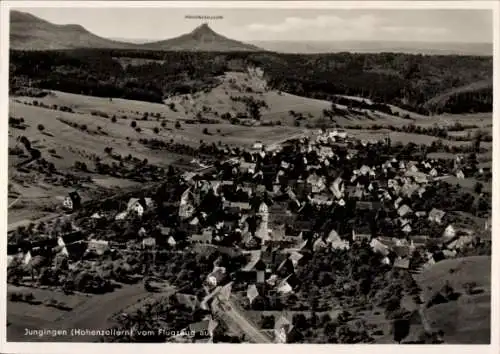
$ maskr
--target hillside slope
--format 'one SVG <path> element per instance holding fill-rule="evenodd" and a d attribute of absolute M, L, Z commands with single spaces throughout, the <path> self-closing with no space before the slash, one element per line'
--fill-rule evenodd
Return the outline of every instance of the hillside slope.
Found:
<path fill-rule="evenodd" d="M 457 300 L 435 305 L 425 310 L 425 314 L 434 331 L 443 330 L 445 342 L 451 344 L 475 344 L 486 343 L 490 341 L 491 291 L 491 256 L 475 256 L 462 258 L 445 260 L 436 264 L 419 275 L 416 279 L 423 291 L 424 301 L 428 300 L 447 283 L 457 292 L 461 294 Z M 468 295 L 464 290 L 464 286 L 468 283 L 474 283 L 476 292 Z"/>
<path fill-rule="evenodd" d="M 18 11 L 11 11 L 10 16 L 10 48 L 18 50 L 59 50 L 81 48 L 119 48 L 126 49 L 135 46 L 129 43 L 115 41 L 103 38 L 93 34 L 79 25 L 57 25 L 44 20 L 30 14 Z"/>
<path fill-rule="evenodd" d="M 218 52 L 241 51 L 261 51 L 261 49 L 256 46 L 230 39 L 215 32 L 206 24 L 202 24 L 191 32 L 171 39 L 144 44 L 139 46 L 141 49 L 156 50 L 181 51 L 211 51 Z"/>
<path fill-rule="evenodd" d="M 490 112 L 493 102 L 493 84 L 492 80 L 483 80 L 452 89 L 442 94 L 440 94 L 425 102 L 424 108 L 431 112 L 442 113 L 455 113 L 455 111 L 464 111 L 460 108 L 463 106 L 471 107 L 472 112 Z"/>
<path fill-rule="evenodd" d="M 171 39 L 141 44 L 117 41 L 100 37 L 90 32 L 80 25 L 71 24 L 65 25 L 57 25 L 28 13 L 17 11 L 10 11 L 10 48 L 16 50 L 62 50 L 82 48 L 93 48 L 151 50 L 180 51 L 209 51 L 220 52 L 243 51 L 261 51 L 263 50 L 251 44 L 247 44 L 222 36 L 215 32 L 206 24 L 201 25 L 189 33 Z"/>

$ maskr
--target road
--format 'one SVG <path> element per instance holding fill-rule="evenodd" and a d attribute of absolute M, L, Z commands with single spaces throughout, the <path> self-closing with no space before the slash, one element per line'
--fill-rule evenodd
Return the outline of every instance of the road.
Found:
<path fill-rule="evenodd" d="M 228 326 L 235 325 L 242 331 L 244 332 L 246 336 L 251 342 L 256 343 L 272 343 L 271 338 L 264 333 L 247 319 L 242 312 L 238 305 L 232 300 L 225 300 L 217 296 L 220 303 L 220 310 L 223 315 L 223 320 L 227 321 Z"/>

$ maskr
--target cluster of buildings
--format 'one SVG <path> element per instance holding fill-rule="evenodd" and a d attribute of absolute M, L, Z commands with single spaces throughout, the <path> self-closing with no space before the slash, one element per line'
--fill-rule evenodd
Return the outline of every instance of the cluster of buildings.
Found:
<path fill-rule="evenodd" d="M 206 174 L 190 173 L 183 175 L 179 187 L 183 189 L 177 205 L 177 226 L 159 225 L 169 247 L 174 248 L 181 244 L 176 240 L 174 229 L 180 225 L 189 232 L 188 241 L 192 248 L 202 251 L 208 248 L 214 248 L 231 256 L 242 255 L 248 260 L 236 274 L 228 274 L 224 268 L 216 264 L 205 280 L 207 296 L 203 301 L 181 298 L 194 306 L 213 307 L 213 299 L 231 298 L 231 282 L 246 284 L 246 297 L 251 305 L 262 292 L 284 295 L 291 294 L 300 282 L 295 271 L 315 252 L 339 249 L 348 250 L 355 242 L 367 242 L 375 253 L 380 253 L 383 264 L 410 271 L 418 271 L 443 259 L 456 257 L 458 251 L 476 241 L 478 230 L 465 229 L 447 222 L 446 211 L 435 208 L 425 210 L 415 209 L 415 201 L 424 198 L 430 185 L 452 174 L 462 179 L 470 170 L 464 167 L 464 161 L 458 158 L 452 171 L 436 160 L 419 158 L 409 159 L 392 157 L 387 142 L 368 143 L 352 140 L 343 131 L 330 131 L 268 149 L 260 143 L 221 164 L 217 170 L 209 170 Z M 72 247 L 77 244 L 85 244 L 84 252 L 104 253 L 110 246 L 108 241 L 84 240 L 82 231 L 78 230 L 50 240 L 61 254 L 78 258 Z M 125 210 L 116 211 L 115 221 L 143 215 L 145 211 L 155 207 L 151 198 L 131 198 Z M 291 325 L 284 318 L 276 322 L 275 341 L 284 342 Z M 157 241 L 142 228 L 137 238 L 143 248 L 157 248 Z M 375 230 L 369 222 L 380 223 L 381 219 L 390 220 L 393 235 L 384 235 L 380 227 Z M 421 234 L 419 228 L 421 222 L 433 225 L 443 231 L 439 234 Z M 29 263 L 38 250 L 47 248 L 31 245 L 29 250 L 23 249 L 23 263 Z M 424 262 L 413 267 L 412 260 L 416 251 L 424 257 Z M 65 201 L 68 208 L 73 208 L 75 196 Z M 104 216 L 96 212 L 91 218 L 98 219 Z M 214 323 L 207 319 L 206 324 L 213 330 Z M 491 227 L 487 223 L 484 232 L 488 232 Z M 358 215 L 368 215 L 364 220 Z M 359 220 L 351 223 L 353 216 Z"/>

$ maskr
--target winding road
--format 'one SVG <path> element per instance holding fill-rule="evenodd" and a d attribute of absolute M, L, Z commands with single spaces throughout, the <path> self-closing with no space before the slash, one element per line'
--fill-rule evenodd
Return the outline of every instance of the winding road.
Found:
<path fill-rule="evenodd" d="M 242 312 L 243 312 L 235 302 L 231 299 L 227 300 L 221 298 L 219 294 L 216 294 L 217 298 L 219 301 L 218 305 L 217 312 L 220 312 L 222 318 L 226 323 L 229 327 L 234 326 L 238 327 L 246 336 L 252 343 L 272 343 L 272 339 L 267 335 L 263 332 L 256 326 L 249 321 Z"/>

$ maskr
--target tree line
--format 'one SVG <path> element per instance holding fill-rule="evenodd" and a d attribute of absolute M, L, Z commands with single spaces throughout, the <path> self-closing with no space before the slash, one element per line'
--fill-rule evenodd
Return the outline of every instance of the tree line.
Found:
<path fill-rule="evenodd" d="M 308 97 L 338 101 L 337 95 L 354 95 L 373 100 L 378 105 L 392 104 L 424 114 L 448 112 L 453 113 L 492 111 L 492 85 L 474 85 L 479 82 L 492 81 L 492 57 L 456 56 L 431 56 L 389 53 L 367 54 L 340 53 L 324 54 L 292 54 L 243 52 L 229 53 L 187 52 L 147 52 L 120 50 L 87 50 L 65 51 L 10 51 L 10 75 L 11 93 L 27 85 L 42 88 L 103 97 L 117 97 L 161 103 L 166 97 L 209 89 L 217 84 L 217 77 L 226 71 L 244 70 L 248 67 L 261 67 L 270 88 Z M 146 58 L 157 60 L 135 65 L 121 63 L 119 58 Z M 438 100 L 440 104 L 427 104 L 431 99 L 444 95 L 443 100 Z M 459 89 L 468 86 L 467 90 Z"/>

